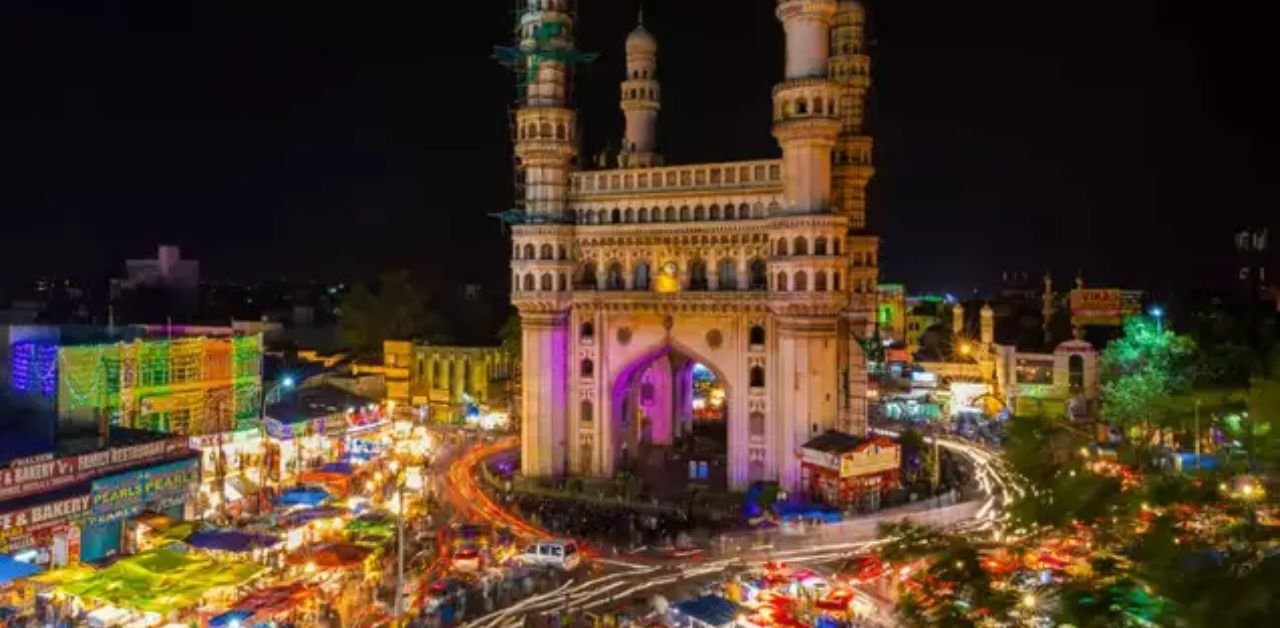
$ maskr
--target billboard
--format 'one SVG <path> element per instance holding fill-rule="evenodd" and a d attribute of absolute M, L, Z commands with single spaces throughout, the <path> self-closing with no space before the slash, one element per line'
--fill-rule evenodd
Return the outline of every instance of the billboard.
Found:
<path fill-rule="evenodd" d="M 0 499 L 11 499 L 36 493 L 52 491 L 137 465 L 147 464 L 188 455 L 190 451 L 186 437 L 172 437 L 163 440 L 61 458 L 34 457 L 13 462 L 7 467 L 0 470 Z"/>
<path fill-rule="evenodd" d="M 1072 290 L 1070 300 L 1072 323 L 1077 326 L 1094 325 L 1119 326 L 1125 317 L 1138 314 L 1141 310 L 1141 291 L 1133 291 L 1114 289 L 1086 289 L 1080 288 Z"/>

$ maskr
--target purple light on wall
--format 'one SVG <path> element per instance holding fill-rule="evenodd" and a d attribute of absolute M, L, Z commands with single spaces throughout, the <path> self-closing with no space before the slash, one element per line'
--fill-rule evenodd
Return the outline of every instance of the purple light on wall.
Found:
<path fill-rule="evenodd" d="M 52 343 L 38 342 L 19 342 L 11 345 L 11 386 L 16 391 L 31 394 L 37 394 L 50 398 L 55 395 L 57 383 L 57 364 L 58 346 Z"/>

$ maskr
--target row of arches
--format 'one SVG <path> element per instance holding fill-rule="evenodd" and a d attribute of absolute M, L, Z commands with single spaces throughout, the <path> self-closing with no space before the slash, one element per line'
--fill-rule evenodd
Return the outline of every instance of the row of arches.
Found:
<path fill-rule="evenodd" d="M 740 281 L 738 259 L 724 258 L 717 263 L 712 276 L 707 262 L 701 259 L 692 260 L 682 269 L 681 288 L 685 290 L 706 291 L 767 290 L 767 266 L 763 259 L 757 258 L 747 261 L 745 285 Z M 646 260 L 632 266 L 629 275 L 620 262 L 615 261 L 608 264 L 603 273 L 595 261 L 587 261 L 582 267 L 575 287 L 581 289 L 614 291 L 631 290 L 651 290 L 654 279 L 654 270 Z"/>
<path fill-rule="evenodd" d="M 811 99 L 805 96 L 801 96 L 793 100 L 789 99 L 783 100 L 780 105 L 781 117 L 786 118 L 809 116 L 834 116 L 838 113 L 835 97 L 826 98 L 819 96 L 815 96 Z"/>
<path fill-rule="evenodd" d="M 537 140 L 541 139 L 548 140 L 552 139 L 559 140 L 567 140 L 572 139 L 566 124 L 562 122 L 557 123 L 554 125 L 548 121 L 543 121 L 539 123 L 532 122 L 521 126 L 519 130 L 519 139 L 524 140 Z"/>
<path fill-rule="evenodd" d="M 807 271 L 795 271 L 790 278 L 786 272 L 777 272 L 774 289 L 779 292 L 810 292 L 809 277 Z M 813 274 L 812 292 L 825 292 L 832 291 L 837 292 L 841 290 L 841 276 L 839 272 L 832 271 L 829 282 L 827 271 L 819 270 Z"/>
<path fill-rule="evenodd" d="M 678 208 L 674 206 L 632 209 L 628 208 L 600 209 L 596 210 L 586 209 L 577 211 L 577 224 L 620 224 L 674 222 L 760 219 L 766 217 L 766 210 L 763 204 L 757 203 L 753 206 L 744 203 L 736 205 L 727 202 L 726 204 L 698 205 L 692 207 L 685 205 Z M 773 203 L 768 207 L 771 212 L 779 210 L 777 204 Z"/>
<path fill-rule="evenodd" d="M 805 236 L 797 236 L 793 239 L 781 238 L 777 240 L 774 248 L 777 256 L 807 256 L 811 254 L 817 256 L 836 255 L 841 255 L 841 241 L 838 237 L 830 241 L 831 245 L 829 253 L 828 240 L 825 236 L 819 236 L 813 240 L 813 246 L 812 253 L 810 253 L 809 242 Z"/>
<path fill-rule="evenodd" d="M 550 292 L 554 291 L 563 292 L 568 290 L 568 279 L 565 273 L 552 273 L 546 272 L 539 275 L 531 272 L 523 275 L 517 274 L 513 276 L 513 289 L 518 292 Z"/>
<path fill-rule="evenodd" d="M 555 247 L 548 243 L 545 243 L 538 247 L 531 243 L 527 243 L 522 247 L 517 244 L 513 249 L 513 259 L 518 260 L 568 260 L 568 251 L 565 245 L 561 244 Z"/>
<path fill-rule="evenodd" d="M 651 87 L 639 88 L 633 87 L 629 88 L 623 87 L 623 98 L 631 100 L 645 99 L 646 100 L 659 100 L 658 89 Z"/>

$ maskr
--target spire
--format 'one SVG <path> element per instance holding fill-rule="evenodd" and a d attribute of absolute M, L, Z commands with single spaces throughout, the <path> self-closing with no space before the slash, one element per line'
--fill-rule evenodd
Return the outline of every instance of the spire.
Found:
<path fill-rule="evenodd" d="M 644 25 L 644 4 L 643 0 L 638 3 L 638 8 L 637 25 L 641 27 L 645 26 Z"/>

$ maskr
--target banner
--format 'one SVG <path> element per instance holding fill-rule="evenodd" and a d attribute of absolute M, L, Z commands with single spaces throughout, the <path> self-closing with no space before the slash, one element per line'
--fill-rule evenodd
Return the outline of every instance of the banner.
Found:
<path fill-rule="evenodd" d="M 158 441 L 116 448 L 75 456 L 53 459 L 31 458 L 31 462 L 21 463 L 16 461 L 6 468 L 0 470 L 0 501 L 48 491 L 76 484 L 134 466 L 176 458 L 191 453 L 186 437 L 175 437 Z"/>
<path fill-rule="evenodd" d="M 1121 312 L 1120 291 L 1113 289 L 1076 289 L 1071 291 L 1071 308 L 1073 317 L 1080 316 L 1119 316 Z"/>
<path fill-rule="evenodd" d="M 163 508 L 186 501 L 199 484 L 199 460 L 194 458 L 152 468 L 135 471 L 94 481 L 91 490 L 93 522 L 100 523 L 135 515 L 146 508 Z"/>

